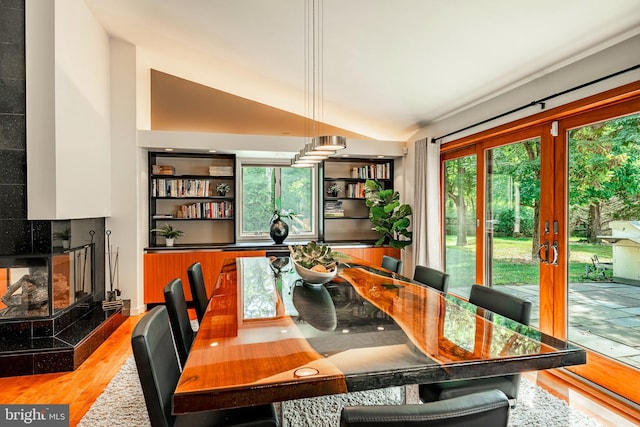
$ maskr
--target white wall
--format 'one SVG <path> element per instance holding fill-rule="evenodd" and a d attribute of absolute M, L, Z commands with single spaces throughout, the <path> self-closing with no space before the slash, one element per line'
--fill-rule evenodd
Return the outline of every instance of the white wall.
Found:
<path fill-rule="evenodd" d="M 112 38 L 110 51 L 111 67 L 111 162 L 111 193 L 104 196 L 111 199 L 112 215 L 106 221 L 106 228 L 111 231 L 110 241 L 113 251 L 118 250 L 118 285 L 122 292 L 122 298 L 131 300 L 131 315 L 145 312 L 143 280 L 143 251 L 145 243 L 146 217 L 146 167 L 142 167 L 139 159 L 145 157 L 143 150 L 137 148 L 137 95 L 138 59 L 136 46 L 123 41 Z"/>
<path fill-rule="evenodd" d="M 65 219 L 103 217 L 109 215 L 110 201 L 107 196 L 110 191 L 110 149 L 109 40 L 106 33 L 82 0 L 64 0 L 53 2 L 26 2 L 27 101 L 28 219 Z"/>

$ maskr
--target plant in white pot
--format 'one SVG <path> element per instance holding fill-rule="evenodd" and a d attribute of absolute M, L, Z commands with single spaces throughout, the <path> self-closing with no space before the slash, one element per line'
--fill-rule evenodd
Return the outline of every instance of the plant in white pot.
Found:
<path fill-rule="evenodd" d="M 166 246 L 170 247 L 173 246 L 175 239 L 185 234 L 182 230 L 174 229 L 170 224 L 166 223 L 159 228 L 152 229 L 151 231 L 157 233 L 161 236 L 165 238 Z"/>
<path fill-rule="evenodd" d="M 64 230 L 54 232 L 52 237 L 56 240 L 61 240 L 63 249 L 68 249 L 70 246 L 70 242 L 71 232 L 70 227 L 67 227 L 63 229 Z"/>

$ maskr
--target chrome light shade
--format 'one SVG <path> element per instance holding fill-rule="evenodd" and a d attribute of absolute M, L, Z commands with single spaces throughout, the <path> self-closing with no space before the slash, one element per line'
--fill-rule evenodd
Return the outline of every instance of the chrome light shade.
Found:
<path fill-rule="evenodd" d="M 333 135 L 331 136 L 320 136 L 312 138 L 311 149 L 315 152 L 330 151 L 334 152 L 346 148 L 346 138 L 343 136 L 339 136 Z"/>

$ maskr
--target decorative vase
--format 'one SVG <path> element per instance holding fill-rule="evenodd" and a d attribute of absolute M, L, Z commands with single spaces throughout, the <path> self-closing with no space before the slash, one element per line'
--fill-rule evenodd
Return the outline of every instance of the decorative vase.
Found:
<path fill-rule="evenodd" d="M 222 191 L 218 191 L 218 195 L 222 197 L 226 196 L 226 192 Z"/>
<path fill-rule="evenodd" d="M 63 249 L 69 249 L 70 247 L 70 240 L 64 240 L 63 239 L 62 244 Z"/>
<path fill-rule="evenodd" d="M 270 236 L 276 244 L 282 244 L 288 235 L 289 231 L 288 225 L 277 216 L 273 220 L 270 227 Z"/>
<path fill-rule="evenodd" d="M 174 245 L 174 238 L 165 238 L 166 246 L 169 247 L 173 247 Z"/>
<path fill-rule="evenodd" d="M 332 191 L 331 195 L 333 196 L 331 197 L 335 197 L 337 198 L 339 194 L 339 192 L 337 191 Z"/>

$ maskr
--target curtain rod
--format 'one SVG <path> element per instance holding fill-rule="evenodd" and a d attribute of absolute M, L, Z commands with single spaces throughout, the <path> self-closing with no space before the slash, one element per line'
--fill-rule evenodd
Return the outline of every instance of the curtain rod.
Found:
<path fill-rule="evenodd" d="M 640 68 L 640 63 L 631 67 L 588 82 L 537 100 L 525 105 L 486 119 L 436 138 L 432 138 L 430 142 L 435 143 L 436 141 L 478 126 L 503 117 L 522 110 L 539 104 L 543 110 L 545 107 L 545 102 L 549 100 L 586 87 L 614 77 Z"/>

